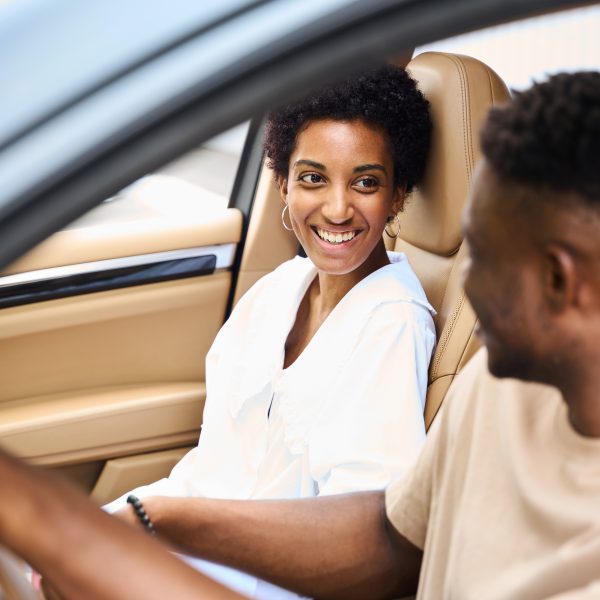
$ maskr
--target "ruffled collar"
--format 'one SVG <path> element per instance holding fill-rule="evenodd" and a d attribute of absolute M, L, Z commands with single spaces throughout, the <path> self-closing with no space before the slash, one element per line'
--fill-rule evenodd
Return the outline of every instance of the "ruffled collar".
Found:
<path fill-rule="evenodd" d="M 309 259 L 297 257 L 283 264 L 269 276 L 270 280 L 250 304 L 242 309 L 243 314 L 235 314 L 231 316 L 245 325 L 228 328 L 235 338 L 225 345 L 228 353 L 227 360 L 219 361 L 227 372 L 215 373 L 215 379 L 225 385 L 219 385 L 228 404 L 231 416 L 236 419 L 250 399 L 259 395 L 265 395 L 265 388 L 270 387 L 267 393 L 269 397 L 274 392 L 281 394 L 280 411 L 291 437 L 290 444 L 305 437 L 307 420 L 317 407 L 306 406 L 319 401 L 318 391 L 341 369 L 346 359 L 345 348 L 349 350 L 371 311 L 382 302 L 403 301 L 416 303 L 435 315 L 417 278 L 403 253 L 389 252 L 390 263 L 366 277 L 350 290 L 332 311 L 303 352 L 289 369 L 283 370 L 284 350 L 288 334 L 294 323 L 300 303 L 318 270 Z M 293 382 L 296 377 L 304 378 L 310 372 L 311 386 L 316 392 L 308 398 L 295 394 Z M 323 346 L 336 349 L 327 354 L 327 368 L 323 368 L 323 354 L 315 349 Z M 348 305 L 352 305 L 352 318 L 348 319 Z M 298 418 L 301 413 L 307 418 Z"/>

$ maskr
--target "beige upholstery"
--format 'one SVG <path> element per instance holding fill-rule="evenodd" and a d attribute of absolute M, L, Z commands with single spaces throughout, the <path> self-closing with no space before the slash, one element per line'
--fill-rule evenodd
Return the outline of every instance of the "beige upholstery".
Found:
<path fill-rule="evenodd" d="M 424 185 L 413 193 L 400 217 L 402 222 L 401 237 L 395 241 L 394 249 L 405 252 L 422 283 L 430 301 L 437 311 L 436 324 L 438 336 L 438 345 L 430 367 L 429 385 L 425 410 L 426 426 L 430 425 L 441 405 L 445 394 L 454 376 L 473 354 L 479 345 L 474 333 L 476 318 L 462 291 L 460 269 L 466 254 L 460 227 L 461 214 L 468 192 L 475 164 L 479 158 L 478 131 L 491 105 L 506 101 L 509 97 L 508 89 L 496 73 L 478 60 L 465 56 L 434 52 L 428 52 L 415 57 L 407 67 L 430 102 L 434 127 L 431 153 Z"/>
<path fill-rule="evenodd" d="M 281 214 L 284 204 L 278 189 L 275 184 L 272 170 L 268 168 L 265 161 L 263 166 L 255 195 L 236 287 L 234 299 L 235 304 L 250 287 L 262 277 L 276 268 L 283 262 L 292 258 L 297 254 L 299 245 L 297 239 L 293 233 L 284 229 L 281 220 Z"/>

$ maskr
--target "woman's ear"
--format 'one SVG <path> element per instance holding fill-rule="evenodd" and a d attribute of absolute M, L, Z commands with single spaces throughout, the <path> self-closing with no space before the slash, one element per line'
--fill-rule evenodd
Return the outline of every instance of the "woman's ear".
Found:
<path fill-rule="evenodd" d="M 394 195 L 391 208 L 393 217 L 399 212 L 403 210 L 406 197 L 406 184 L 400 184 L 395 187 Z"/>
<path fill-rule="evenodd" d="M 281 199 L 282 197 L 283 202 L 287 204 L 288 188 L 288 179 L 280 175 L 277 175 L 276 179 L 276 183 L 280 193 Z"/>

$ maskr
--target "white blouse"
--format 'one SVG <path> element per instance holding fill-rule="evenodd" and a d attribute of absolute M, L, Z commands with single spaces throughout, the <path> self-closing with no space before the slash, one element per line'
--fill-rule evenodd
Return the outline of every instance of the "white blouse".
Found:
<path fill-rule="evenodd" d="M 255 284 L 240 301 L 217 336 L 206 358 L 207 396 L 199 444 L 177 464 L 168 478 L 132 491 L 140 497 L 152 495 L 195 496 L 238 499 L 293 498 L 383 488 L 407 470 L 415 460 L 425 437 L 423 411 L 429 363 L 435 343 L 434 312 L 404 254 L 388 253 L 392 262 L 363 279 L 343 297 L 293 364 L 283 369 L 285 341 L 296 318 L 297 308 L 318 271 L 309 259 L 299 257 L 287 262 Z M 126 495 L 106 507 L 111 512 L 123 506 Z"/>

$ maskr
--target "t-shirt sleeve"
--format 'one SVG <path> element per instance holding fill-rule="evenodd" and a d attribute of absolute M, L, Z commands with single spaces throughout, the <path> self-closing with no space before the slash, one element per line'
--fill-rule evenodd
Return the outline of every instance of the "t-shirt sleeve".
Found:
<path fill-rule="evenodd" d="M 450 476 L 457 480 L 464 476 L 465 458 L 468 454 L 470 441 L 472 437 L 474 418 L 474 406 L 482 373 L 488 373 L 485 366 L 486 356 L 480 351 L 469 363 L 462 373 L 455 379 L 433 424 L 429 430 L 427 439 L 417 461 L 406 477 L 399 479 L 386 489 L 386 512 L 391 523 L 401 534 L 420 549 L 424 548 L 428 524 L 431 520 L 431 512 L 435 502 L 450 501 L 437 495 L 445 476 Z"/>
<path fill-rule="evenodd" d="M 422 451 L 414 466 L 406 476 L 398 479 L 386 489 L 386 511 L 388 518 L 394 527 L 413 544 L 422 550 L 424 549 L 432 499 L 434 473 L 436 464 L 440 459 L 440 422 L 441 414 L 431 427 L 426 441 Z"/>
<path fill-rule="evenodd" d="M 435 333 L 430 314 L 423 307 L 410 303 L 391 303 L 378 306 L 367 321 L 357 342 L 329 388 L 332 397 L 326 399 L 325 408 L 309 437 L 309 453 L 312 476 L 317 483 L 320 496 L 369 489 L 383 489 L 394 479 L 407 471 L 416 459 L 425 438 L 423 407 L 427 384 L 428 367 L 435 342 Z"/>

